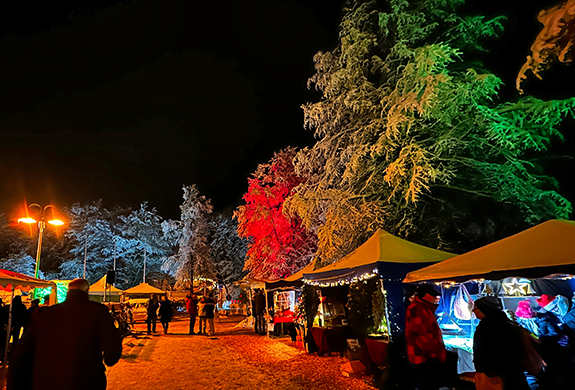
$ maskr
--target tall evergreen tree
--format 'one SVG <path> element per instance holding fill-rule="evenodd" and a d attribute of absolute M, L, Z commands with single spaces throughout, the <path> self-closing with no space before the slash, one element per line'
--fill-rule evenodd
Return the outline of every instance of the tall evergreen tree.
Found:
<path fill-rule="evenodd" d="M 111 268 L 113 246 L 114 244 L 110 212 L 102 206 L 102 200 L 86 204 L 76 203 L 66 210 L 68 217 L 68 224 L 65 236 L 70 240 L 71 246 L 70 253 L 73 257 L 60 265 L 61 277 L 65 279 L 71 279 L 84 276 L 84 267 L 86 268 L 85 277 L 93 283 L 104 276 L 107 270 Z"/>
<path fill-rule="evenodd" d="M 245 258 L 247 250 L 247 240 L 238 236 L 237 229 L 237 222 L 231 217 L 227 217 L 219 213 L 210 223 L 211 227 L 211 233 L 210 244 L 212 259 L 213 257 L 218 279 L 224 284 L 228 285 L 243 278 L 246 273 L 244 270 Z"/>
<path fill-rule="evenodd" d="M 510 219 L 528 225 L 550 218 L 567 218 L 572 209 L 570 203 L 555 191 L 555 179 L 543 174 L 535 158 L 548 150 L 552 138 L 562 139 L 555 126 L 573 109 L 575 100 L 542 101 L 529 96 L 516 101 L 499 101 L 497 92 L 502 82 L 497 76 L 482 70 L 481 66 L 466 62 L 465 53 L 481 50 L 481 37 L 494 37 L 501 26 L 502 18 L 489 19 L 479 16 L 462 16 L 455 11 L 464 0 L 389 0 L 387 10 L 381 10 L 377 1 L 349 1 L 341 24 L 340 41 L 336 49 L 328 53 L 319 52 L 314 57 L 316 72 L 308 82 L 322 92 L 322 100 L 304 105 L 305 126 L 314 130 L 318 140 L 313 147 L 301 151 L 296 159 L 296 173 L 310 177 L 288 202 L 290 209 L 301 215 L 306 226 L 317 229 L 319 236 L 318 256 L 325 262 L 334 261 L 354 249 L 379 227 L 426 245 L 461 251 L 470 249 L 468 234 L 481 234 L 485 227 L 496 225 L 498 234 L 506 234 Z"/>
<path fill-rule="evenodd" d="M 183 185 L 183 202 L 180 206 L 181 216 L 181 221 L 170 221 L 163 224 L 164 235 L 177 242 L 178 252 L 174 255 L 170 256 L 162 266 L 163 270 L 176 278 L 180 286 L 189 286 L 191 281 L 198 277 L 215 279 L 217 274 L 211 255 L 208 240 L 210 232 L 209 217 L 213 210 L 210 200 L 200 194 L 195 184 L 188 186 Z"/>
<path fill-rule="evenodd" d="M 162 227 L 163 220 L 157 213 L 155 208 L 149 209 L 147 202 L 143 202 L 139 209 L 131 212 L 125 216 L 120 214 L 119 218 L 121 222 L 119 226 L 120 236 L 116 236 L 117 273 L 116 277 L 122 287 L 130 287 L 141 283 L 144 279 L 148 282 L 163 279 L 162 265 L 170 254 L 170 247 L 168 241 L 164 239 Z"/>

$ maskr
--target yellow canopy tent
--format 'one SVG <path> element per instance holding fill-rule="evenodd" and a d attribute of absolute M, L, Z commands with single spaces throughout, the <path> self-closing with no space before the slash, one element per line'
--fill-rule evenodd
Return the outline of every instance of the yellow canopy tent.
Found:
<path fill-rule="evenodd" d="M 304 272 L 304 280 L 311 284 L 326 285 L 335 285 L 378 274 L 385 279 L 393 279 L 402 278 L 408 271 L 420 268 L 430 263 L 439 262 L 457 256 L 453 254 L 413 243 L 395 236 L 379 228 L 377 232 L 354 251 L 337 262 L 314 271 Z"/>
<path fill-rule="evenodd" d="M 124 290 L 124 294 L 129 295 L 136 295 L 157 294 L 164 294 L 165 292 L 146 283 L 140 283 L 140 284 L 136 286 L 126 290 Z"/>
<path fill-rule="evenodd" d="M 108 300 L 113 300 L 108 298 L 115 297 L 114 301 L 118 301 L 118 297 L 120 297 L 123 293 L 123 291 L 113 286 L 108 286 L 106 282 L 106 275 L 99 280 L 90 286 L 89 291 L 89 295 L 96 296 L 103 298 L 106 298 Z"/>
<path fill-rule="evenodd" d="M 312 261 L 307 265 L 303 268 L 295 273 L 283 279 L 272 280 L 270 281 L 265 281 L 265 286 L 266 290 L 270 291 L 282 289 L 292 290 L 300 287 L 304 284 L 302 281 L 304 273 L 315 271 L 314 270 L 315 263 Z"/>
<path fill-rule="evenodd" d="M 430 266 L 408 273 L 404 282 L 439 281 L 450 281 L 461 282 L 474 279 L 482 279 L 497 280 L 509 277 L 541 278 L 555 274 L 575 274 L 575 222 L 563 220 L 550 220 L 514 235 L 469 252 Z"/>
<path fill-rule="evenodd" d="M 363 244 L 354 251 L 337 262 L 314 271 L 304 272 L 304 283 L 325 287 L 346 284 L 378 276 L 386 293 L 386 313 L 391 337 L 401 333 L 405 309 L 403 305 L 404 292 L 403 279 L 408 272 L 454 257 L 454 254 L 416 244 L 395 236 L 383 230 L 379 229 Z"/>

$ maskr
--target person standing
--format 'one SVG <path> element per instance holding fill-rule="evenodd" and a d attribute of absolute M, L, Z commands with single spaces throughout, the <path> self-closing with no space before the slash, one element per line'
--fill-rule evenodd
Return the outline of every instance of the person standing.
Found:
<path fill-rule="evenodd" d="M 105 390 L 107 386 L 104 363 L 110 367 L 119 361 L 122 351 L 122 340 L 105 305 L 90 300 L 88 295 L 89 283 L 86 279 L 76 279 L 71 282 L 65 302 L 49 307 L 42 307 L 36 312 L 34 320 L 16 347 L 12 355 L 9 367 L 7 389 L 12 390 L 78 390 Z"/>
<path fill-rule="evenodd" d="M 406 312 L 406 329 L 405 334 L 408 359 L 413 370 L 413 377 L 414 387 L 419 390 L 427 389 L 432 390 L 439 389 L 442 385 L 443 364 L 446 360 L 446 351 L 439 326 L 435 316 L 435 312 L 438 306 L 439 294 L 431 285 L 423 284 L 417 287 L 414 297 Z"/>
<path fill-rule="evenodd" d="M 198 303 L 198 307 L 199 325 L 199 330 L 198 334 L 205 334 L 206 330 L 206 324 L 207 320 L 206 315 L 206 301 L 207 297 L 206 296 L 202 296 L 199 301 Z"/>
<path fill-rule="evenodd" d="M 31 305 L 29 309 L 28 307 L 27 314 L 27 318 L 26 323 L 24 326 L 24 333 L 30 327 L 31 323 L 32 322 L 35 315 L 39 309 L 40 300 L 38 299 L 34 299 L 31 301 Z"/>
<path fill-rule="evenodd" d="M 264 314 L 266 310 L 266 302 L 265 297 L 261 290 L 258 290 L 254 297 L 255 314 L 256 326 L 256 332 L 261 335 L 266 335 L 266 326 L 265 321 Z"/>
<path fill-rule="evenodd" d="M 157 298 L 155 294 L 151 294 L 151 296 L 148 302 L 147 309 L 147 317 L 146 321 L 147 325 L 147 334 L 156 333 L 157 312 L 159 305 Z"/>
<path fill-rule="evenodd" d="M 161 323 L 164 330 L 164 334 L 168 333 L 169 324 L 172 318 L 172 306 L 171 302 L 166 295 L 164 297 L 160 304 L 159 313 Z"/>
<path fill-rule="evenodd" d="M 204 304 L 205 320 L 207 323 L 205 329 L 207 332 L 207 326 L 208 324 L 210 329 L 209 332 L 209 336 L 214 336 L 215 332 L 214 323 L 214 319 L 216 308 L 216 302 L 213 298 L 213 294 L 214 293 L 210 292 L 205 300 Z"/>
<path fill-rule="evenodd" d="M 481 373 L 488 377 L 494 379 L 501 378 L 504 390 L 529 390 L 525 373 L 526 369 L 523 365 L 522 359 L 526 352 L 524 347 L 521 328 L 509 319 L 502 309 L 501 301 L 497 297 L 487 296 L 475 301 L 473 312 L 480 321 L 474 335 L 473 360 L 477 373 Z M 478 384 L 478 390 L 483 389 Z"/>
<path fill-rule="evenodd" d="M 14 346 L 18 343 L 20 336 L 21 330 L 26 324 L 28 316 L 28 310 L 22 301 L 22 297 L 19 295 L 14 297 L 12 304 L 12 334 Z"/>
<path fill-rule="evenodd" d="M 198 300 L 197 296 L 192 292 L 186 296 L 186 310 L 190 317 L 189 328 L 189 334 L 192 335 L 196 334 L 194 331 L 196 321 L 198 313 Z"/>

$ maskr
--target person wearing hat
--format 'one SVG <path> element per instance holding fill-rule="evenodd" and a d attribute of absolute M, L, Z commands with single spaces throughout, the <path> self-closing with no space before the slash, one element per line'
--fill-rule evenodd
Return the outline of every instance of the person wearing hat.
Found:
<path fill-rule="evenodd" d="M 575 356 L 569 345 L 572 341 L 573 336 L 568 336 L 569 326 L 561 322 L 569 314 L 569 301 L 561 295 L 555 296 L 544 294 L 536 300 L 543 310 L 537 313 L 537 319 L 538 333 L 536 334 L 540 339 L 539 352 L 547 364 L 545 375 L 542 376 L 541 384 L 551 389 L 557 390 L 573 388 L 575 369 Z"/>
<path fill-rule="evenodd" d="M 417 287 L 415 294 L 406 312 L 406 329 L 405 334 L 408 359 L 412 366 L 414 373 L 413 377 L 414 387 L 420 390 L 427 389 L 439 389 L 442 385 L 442 364 L 446 359 L 446 350 L 443 341 L 441 332 L 435 316 L 435 312 L 438 306 L 439 294 L 432 285 L 422 284 Z"/>
<path fill-rule="evenodd" d="M 498 377 L 503 381 L 503 390 L 530 390 L 524 373 L 526 370 L 522 361 L 525 350 L 520 327 L 509 319 L 503 311 L 503 307 L 499 298 L 492 296 L 486 296 L 475 301 L 473 312 L 480 321 L 475 331 L 473 348 L 474 356 L 473 360 L 477 374 L 481 373 L 491 378 Z M 476 390 L 482 390 L 479 385 Z"/>
<path fill-rule="evenodd" d="M 538 304 L 547 312 L 551 313 L 558 319 L 565 334 L 569 336 L 569 342 L 572 348 L 575 349 L 575 307 L 565 296 L 559 295 L 555 296 L 546 294 L 542 294 L 540 298 L 537 298 Z"/>

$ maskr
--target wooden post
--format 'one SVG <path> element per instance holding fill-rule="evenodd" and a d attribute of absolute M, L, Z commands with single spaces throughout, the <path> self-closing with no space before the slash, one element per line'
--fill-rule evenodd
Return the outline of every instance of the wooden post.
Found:
<path fill-rule="evenodd" d="M 266 305 L 265 310 L 265 314 L 269 314 L 268 305 L 268 295 L 267 290 L 265 287 L 265 281 L 264 284 L 264 290 Z M 269 329 L 268 322 L 265 315 L 264 314 L 264 319 L 266 327 L 266 334 L 269 338 Z"/>
<path fill-rule="evenodd" d="M 3 388 L 6 378 L 8 351 L 9 343 L 11 334 L 12 316 L 12 307 L 14 296 L 15 288 L 12 283 L 11 299 L 9 307 L 8 326 L 6 338 L 5 343 L 5 347 L 3 359 L 2 378 L 1 384 Z"/>

